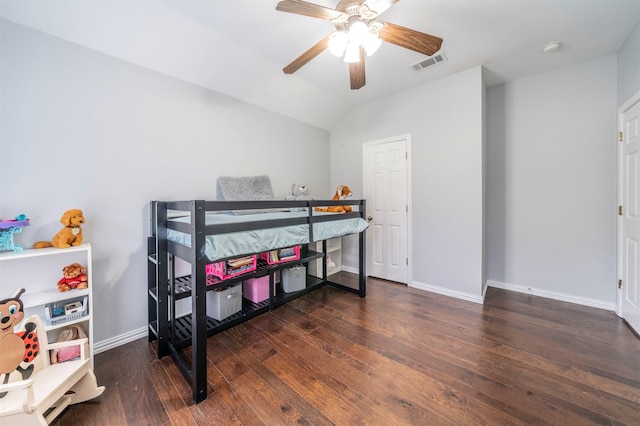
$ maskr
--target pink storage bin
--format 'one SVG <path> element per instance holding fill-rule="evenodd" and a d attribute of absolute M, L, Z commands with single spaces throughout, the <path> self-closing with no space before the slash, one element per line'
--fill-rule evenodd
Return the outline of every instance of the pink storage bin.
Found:
<path fill-rule="evenodd" d="M 258 303 L 268 299 L 269 297 L 269 275 L 257 278 L 253 278 L 243 281 L 243 296 L 248 299 L 255 303 Z M 275 281 L 273 286 L 275 287 Z"/>
<path fill-rule="evenodd" d="M 222 280 L 223 280 L 256 270 L 257 259 L 257 255 L 252 255 L 234 259 L 230 259 L 226 261 L 218 262 L 206 265 L 206 274 L 216 276 Z"/>
<path fill-rule="evenodd" d="M 266 260 L 269 265 L 299 260 L 300 258 L 300 245 L 297 246 L 260 253 L 260 259 Z"/>

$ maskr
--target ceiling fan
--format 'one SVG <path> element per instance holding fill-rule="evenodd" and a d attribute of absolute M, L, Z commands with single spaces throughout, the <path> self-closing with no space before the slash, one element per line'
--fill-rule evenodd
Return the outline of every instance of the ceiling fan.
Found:
<path fill-rule="evenodd" d="M 349 63 L 350 83 L 351 89 L 359 89 L 365 85 L 365 52 L 369 57 L 378 48 L 382 41 L 387 42 L 430 56 L 440 49 L 442 42 L 442 38 L 413 30 L 377 19 L 378 16 L 400 0 L 340 0 L 334 9 L 301 0 L 284 0 L 277 3 L 276 10 L 331 21 L 337 30 L 325 37 L 289 64 L 282 70 L 287 74 L 292 74 L 328 48 L 333 53 L 337 56 L 344 56 L 344 60 Z"/>

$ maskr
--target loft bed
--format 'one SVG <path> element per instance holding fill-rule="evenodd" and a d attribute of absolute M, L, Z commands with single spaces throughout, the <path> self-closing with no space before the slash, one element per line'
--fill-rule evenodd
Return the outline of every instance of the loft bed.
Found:
<path fill-rule="evenodd" d="M 306 200 L 302 201 L 270 200 L 244 201 L 215 201 L 191 200 L 187 201 L 152 201 L 150 207 L 151 228 L 148 240 L 148 255 L 149 341 L 157 340 L 158 357 L 171 356 L 191 387 L 194 402 L 200 402 L 207 398 L 207 385 L 206 338 L 325 285 L 329 285 L 365 297 L 366 293 L 365 274 L 365 200 Z M 359 241 L 359 266 L 358 289 L 352 288 L 328 279 L 326 262 L 322 261 L 322 271 L 314 275 L 306 274 L 306 287 L 299 291 L 287 293 L 275 289 L 275 273 L 294 264 L 307 264 L 318 259 L 327 259 L 327 239 L 358 233 Z M 207 316 L 207 291 L 225 288 L 245 279 L 269 275 L 269 298 L 259 304 L 243 298 L 242 310 L 220 321 Z M 292 262 L 273 264 L 258 260 L 257 270 L 225 280 L 207 274 L 207 265 L 247 255 L 251 255 L 292 246 L 300 246 L 300 258 Z M 351 206 L 353 211 L 349 213 L 323 213 L 315 211 L 314 206 Z M 176 302 L 191 296 L 191 312 L 181 316 L 176 308 Z M 190 264 L 190 275 L 176 276 L 176 257 Z M 309 250 L 307 244 L 322 241 L 322 252 Z M 191 345 L 191 360 L 185 359 L 180 351 Z"/>

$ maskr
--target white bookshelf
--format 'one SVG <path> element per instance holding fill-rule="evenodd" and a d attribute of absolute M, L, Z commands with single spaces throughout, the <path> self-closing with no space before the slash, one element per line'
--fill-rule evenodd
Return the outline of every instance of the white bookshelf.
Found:
<path fill-rule="evenodd" d="M 19 289 L 24 288 L 25 292 L 20 297 L 23 303 L 25 318 L 35 314 L 39 315 L 45 324 L 47 332 L 47 337 L 50 342 L 55 341 L 60 329 L 69 325 L 78 324 L 83 328 L 89 339 L 89 347 L 91 360 L 93 364 L 93 324 L 92 287 L 93 287 L 91 245 L 86 243 L 79 246 L 62 249 L 55 248 L 33 249 L 25 249 L 21 254 L 10 251 L 0 252 L 0 299 L 9 298 Z M 65 292 L 58 292 L 57 283 L 62 277 L 62 268 L 72 263 L 78 263 L 86 267 L 86 273 L 89 285 L 87 289 L 75 289 Z M 46 322 L 46 311 L 51 304 L 64 306 L 66 301 L 81 300 L 86 301 L 81 314 L 73 315 L 60 315 L 54 318 L 56 324 L 52 325 Z"/>
<path fill-rule="evenodd" d="M 336 266 L 331 267 L 327 264 L 327 276 L 334 274 L 342 270 L 342 237 L 338 237 L 327 240 L 327 260 L 331 260 Z M 309 274 L 318 277 L 322 276 L 322 265 L 323 259 L 322 258 L 309 262 L 308 266 L 309 268 Z M 322 252 L 322 241 L 309 244 L 309 249 L 318 252 Z"/>

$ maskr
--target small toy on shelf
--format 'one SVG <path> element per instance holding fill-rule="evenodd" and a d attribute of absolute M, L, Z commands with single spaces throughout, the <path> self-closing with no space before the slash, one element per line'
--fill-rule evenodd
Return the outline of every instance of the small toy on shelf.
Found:
<path fill-rule="evenodd" d="M 327 255 L 326 260 L 328 270 L 329 269 L 335 269 L 336 267 L 336 263 L 331 259 L 330 255 Z"/>
<path fill-rule="evenodd" d="M 82 210 L 78 209 L 70 209 L 65 212 L 59 221 L 65 226 L 53 238 L 50 242 L 46 241 L 39 241 L 33 244 L 33 247 L 37 249 L 49 247 L 64 248 L 68 248 L 72 246 L 78 246 L 82 244 L 83 238 L 81 225 L 85 223 L 85 219 Z"/>
<path fill-rule="evenodd" d="M 64 307 L 60 306 L 55 306 L 51 311 L 51 317 L 57 317 L 65 315 L 65 311 Z"/>
<path fill-rule="evenodd" d="M 22 228 L 29 225 L 29 221 L 25 214 L 20 214 L 12 220 L 8 220 L 0 219 L 0 250 L 11 250 L 17 253 L 23 253 L 23 247 L 14 244 L 13 235 L 22 232 Z"/>
<path fill-rule="evenodd" d="M 50 363 L 52 364 L 79 359 L 81 353 L 80 345 L 72 346 L 60 348 L 61 349 L 51 351 Z M 58 335 L 56 342 L 62 342 L 75 340 L 85 338 L 87 337 L 83 329 L 78 325 L 71 325 L 62 329 Z"/>
<path fill-rule="evenodd" d="M 62 268 L 63 276 L 58 282 L 58 291 L 65 292 L 74 289 L 84 289 L 88 288 L 88 278 L 86 274 L 86 268 L 78 263 L 73 263 Z"/>

